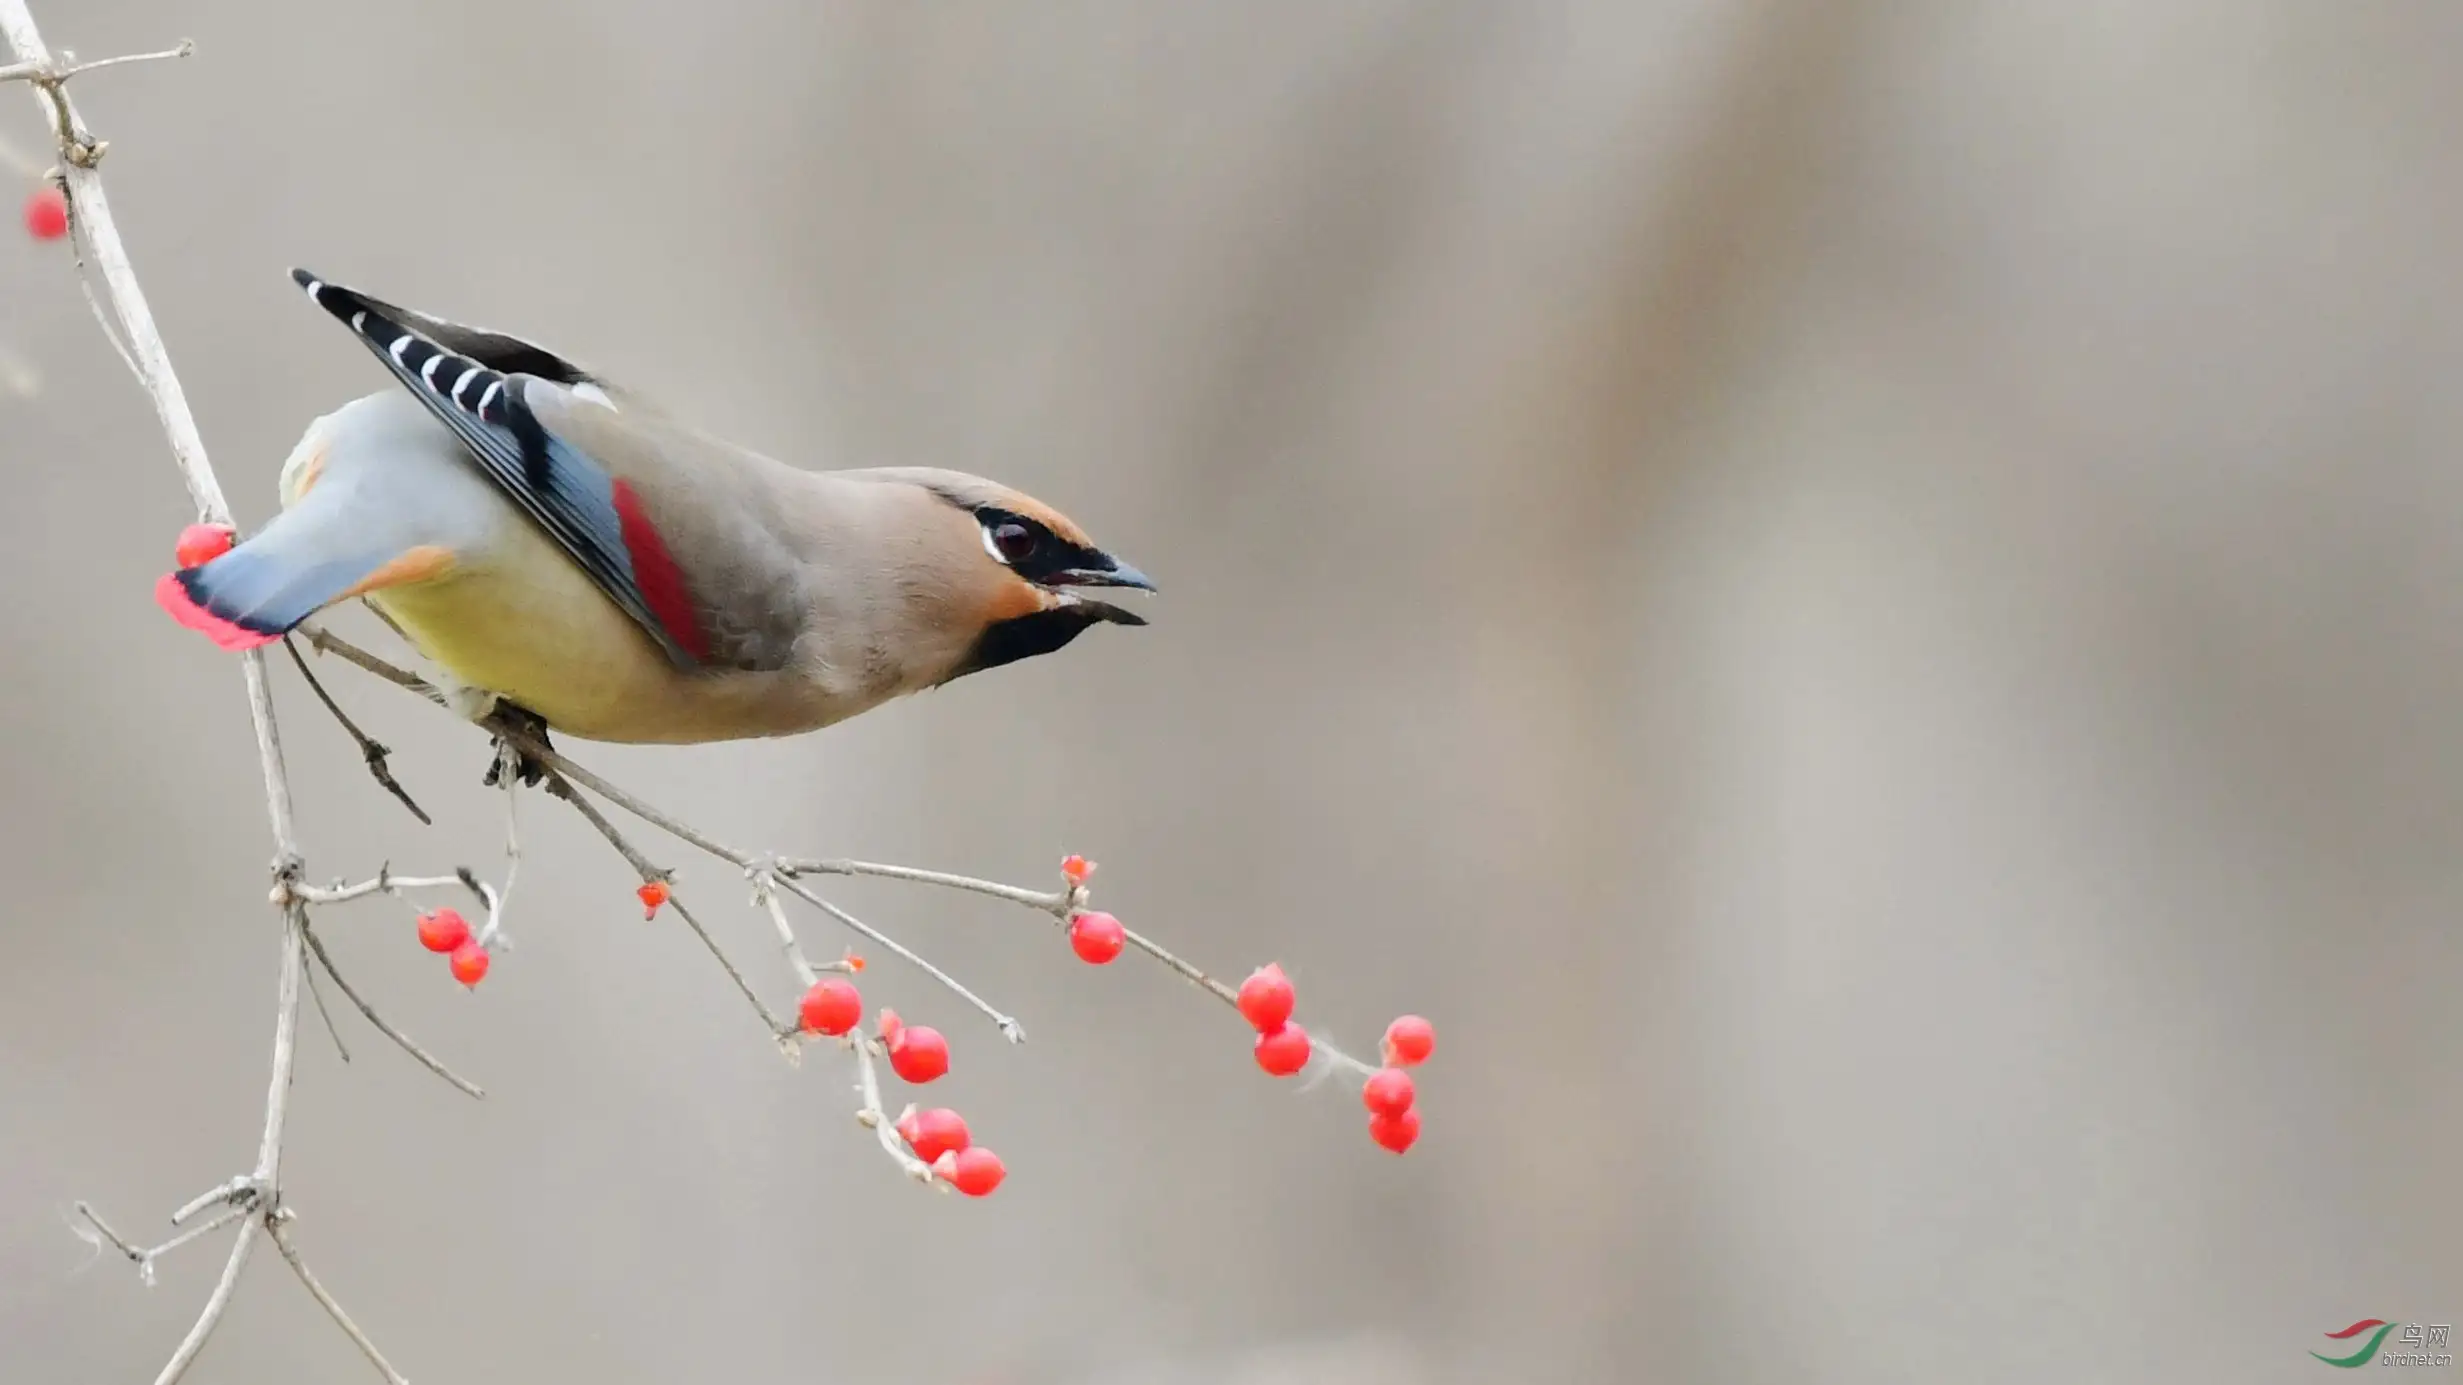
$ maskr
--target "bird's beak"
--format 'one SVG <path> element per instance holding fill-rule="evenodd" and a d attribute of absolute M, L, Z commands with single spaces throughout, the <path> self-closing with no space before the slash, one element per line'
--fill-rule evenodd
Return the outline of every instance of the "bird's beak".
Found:
<path fill-rule="evenodd" d="M 1087 567 L 1064 570 L 1051 578 L 1052 585 L 1131 588 L 1151 592 L 1158 590 L 1153 581 L 1135 567 L 1112 558 L 1108 568 Z"/>
<path fill-rule="evenodd" d="M 1128 588 L 1152 592 L 1156 590 L 1154 582 L 1134 566 L 1102 554 L 1103 566 L 1090 566 L 1063 570 L 1047 579 L 1047 587 L 1101 587 Z M 1145 618 L 1124 608 L 1073 592 L 1055 590 L 1054 597 L 1060 604 L 1079 609 L 1084 619 L 1109 622 L 1126 626 L 1142 626 L 1148 623 Z"/>

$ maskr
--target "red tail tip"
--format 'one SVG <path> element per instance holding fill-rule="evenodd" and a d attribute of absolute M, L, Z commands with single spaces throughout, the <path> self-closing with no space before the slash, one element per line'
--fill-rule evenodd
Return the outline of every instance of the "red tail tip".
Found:
<path fill-rule="evenodd" d="M 215 614 L 196 602 L 189 594 L 178 572 L 162 576 L 155 585 L 154 594 L 159 605 L 181 625 L 205 634 L 224 650 L 239 651 L 260 647 L 281 637 L 278 633 L 267 633 L 251 630 Z"/>

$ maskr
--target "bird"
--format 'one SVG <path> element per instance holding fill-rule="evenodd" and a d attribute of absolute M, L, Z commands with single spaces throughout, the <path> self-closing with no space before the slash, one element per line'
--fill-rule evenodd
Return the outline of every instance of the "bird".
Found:
<path fill-rule="evenodd" d="M 447 706 L 482 725 L 495 717 L 596 742 L 681 745 L 798 735 L 839 723 L 892 700 L 1064 648 L 1092 625 L 1144 626 L 1145 618 L 1088 591 L 1156 586 L 1048 504 L 980 475 L 926 466 L 807 470 L 731 443 L 676 418 L 648 397 L 528 340 L 406 309 L 295 268 L 293 281 L 383 363 L 392 381 L 312 421 L 280 469 L 280 513 L 219 555 L 160 577 L 155 599 L 173 619 L 232 651 L 276 642 L 320 611 L 361 598 L 435 667 Z"/>

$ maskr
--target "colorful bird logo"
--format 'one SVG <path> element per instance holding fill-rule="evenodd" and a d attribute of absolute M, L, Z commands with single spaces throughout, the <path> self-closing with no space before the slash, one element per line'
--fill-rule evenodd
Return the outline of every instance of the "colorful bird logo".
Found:
<path fill-rule="evenodd" d="M 2312 1351 L 2311 1355 L 2331 1366 L 2342 1368 L 2356 1368 L 2367 1363 L 2375 1357 L 2384 1338 L 2393 1328 L 2393 1324 L 2382 1319 L 2370 1318 L 2355 1322 L 2344 1329 L 2324 1334 L 2331 1339 L 2348 1341 L 2367 1331 L 2371 1334 L 2366 1343 L 2350 1355 L 2342 1357 L 2331 1357 Z"/>

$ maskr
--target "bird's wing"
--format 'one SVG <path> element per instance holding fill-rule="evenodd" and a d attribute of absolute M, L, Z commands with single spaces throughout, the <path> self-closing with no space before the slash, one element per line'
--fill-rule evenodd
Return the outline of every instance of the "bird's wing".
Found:
<path fill-rule="evenodd" d="M 802 571 L 770 518 L 774 463 L 690 434 L 556 354 L 509 335 L 447 323 L 294 270 L 294 278 L 318 304 L 351 329 L 407 390 L 462 442 L 485 475 L 578 564 L 600 589 L 643 628 L 678 667 L 776 668 L 789 660 L 802 605 L 792 589 Z"/>

